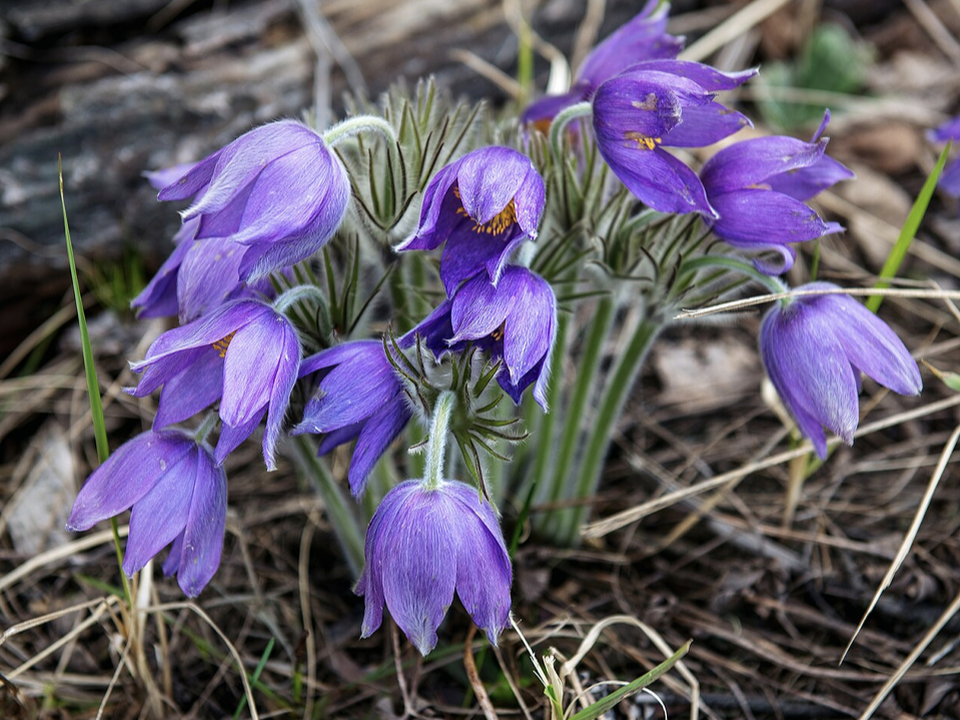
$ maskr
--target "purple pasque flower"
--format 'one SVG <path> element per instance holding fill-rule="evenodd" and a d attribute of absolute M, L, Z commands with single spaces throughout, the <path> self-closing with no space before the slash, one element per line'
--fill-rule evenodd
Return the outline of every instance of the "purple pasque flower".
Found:
<path fill-rule="evenodd" d="M 412 416 L 401 382 L 385 353 L 382 341 L 366 340 L 345 343 L 304 359 L 300 368 L 301 377 L 317 372 L 322 374 L 317 390 L 306 404 L 302 421 L 290 432 L 294 435 L 309 433 L 327 433 L 320 445 L 318 454 L 322 455 L 347 442 L 357 439 L 348 473 L 349 486 L 354 497 L 360 497 L 365 490 L 367 478 L 379 459 L 408 423 Z"/>
<path fill-rule="evenodd" d="M 828 139 L 818 139 L 819 132 L 812 143 L 781 136 L 748 139 L 722 149 L 705 164 L 700 175 L 710 203 L 720 216 L 711 221 L 714 234 L 735 247 L 750 250 L 776 250 L 782 257 L 782 262 L 776 265 L 755 261 L 757 268 L 766 274 L 779 275 L 792 268 L 797 252 L 789 243 L 802 242 L 844 230 L 837 222 L 824 222 L 817 213 L 803 202 L 835 183 L 853 177 L 853 173 L 843 165 L 825 154 Z"/>
<path fill-rule="evenodd" d="M 411 346 L 416 335 L 420 335 L 428 348 L 438 357 L 447 352 L 460 352 L 470 343 L 490 353 L 493 358 L 502 360 L 503 366 L 497 377 L 500 386 L 518 405 L 526 388 L 533 384 L 533 397 L 547 411 L 546 393 L 551 356 L 557 328 L 556 299 L 550 284 L 538 275 L 523 267 L 507 265 L 497 286 L 492 285 L 485 275 L 474 276 L 401 340 L 402 345 Z"/>
<path fill-rule="evenodd" d="M 318 134 L 298 121 L 278 121 L 253 129 L 203 160 L 177 181 L 165 187 L 159 194 L 159 200 L 184 200 L 196 196 L 194 202 L 183 214 L 184 222 L 199 218 L 196 239 L 228 238 L 246 248 L 239 266 L 239 276 L 245 280 L 254 280 L 310 257 L 332 237 L 346 212 L 350 191 L 349 179 L 343 165 Z"/>
<path fill-rule="evenodd" d="M 263 454 L 268 470 L 275 470 L 275 447 L 300 365 L 301 349 L 295 328 L 285 316 L 260 300 L 242 299 L 228 302 L 195 321 L 164 333 L 150 346 L 144 360 L 131 364 L 132 369 L 143 374 L 136 388 L 126 390 L 133 396 L 143 397 L 162 387 L 154 427 L 158 429 L 187 419 L 219 400 L 219 416 L 223 424 L 214 456 L 218 464 L 253 432 L 266 414 L 267 420 L 263 438 Z"/>
<path fill-rule="evenodd" d="M 728 74 L 699 63 L 674 60 L 653 60 L 637 64 L 603 83 L 593 98 L 593 124 L 598 148 L 609 166 L 629 190 L 648 206 L 661 212 L 684 213 L 698 211 L 709 217 L 717 216 L 710 204 L 701 181 L 689 167 L 666 151 L 665 147 L 699 147 L 712 144 L 752 124 L 744 115 L 729 109 L 714 100 L 716 92 L 735 88 L 756 74 L 756 69 Z"/>
<path fill-rule="evenodd" d="M 165 575 L 177 574 L 179 585 L 187 596 L 196 597 L 211 579 L 220 564 L 227 508 L 227 481 L 223 469 L 216 464 L 208 446 L 179 431 L 156 431 L 150 430 L 130 440 L 115 451 L 90 477 L 79 492 L 67 523 L 68 531 L 82 531 L 131 508 L 129 536 L 122 566 L 126 576 L 132 576 L 167 545 L 174 543 L 163 567 Z"/>
<path fill-rule="evenodd" d="M 827 447 L 824 426 L 838 435 L 848 444 L 852 444 L 859 417 L 858 397 L 861 371 L 889 389 L 904 395 L 918 395 L 923 387 L 917 364 L 896 334 L 881 320 L 855 299 L 844 294 L 793 296 L 786 304 L 776 303 L 764 318 L 760 335 L 761 354 L 768 374 L 783 402 L 793 416 L 801 433 L 811 440 L 819 457 L 825 460 Z M 800 286 L 797 290 L 837 290 L 838 286 L 824 282 L 816 282 Z"/>
<path fill-rule="evenodd" d="M 676 58 L 683 46 L 683 38 L 666 34 L 667 19 L 670 7 L 669 3 L 660 4 L 658 0 L 649 0 L 637 15 L 592 49 L 578 69 L 575 80 L 567 94 L 546 96 L 530 104 L 521 116 L 521 124 L 532 124 L 545 133 L 553 118 L 566 107 L 590 99 L 598 86 L 606 80 L 632 65 L 647 60 Z"/>
<path fill-rule="evenodd" d="M 495 285 L 511 253 L 526 239 L 535 240 L 545 201 L 545 183 L 528 157 L 513 149 L 499 146 L 489 146 L 474 151 L 442 168 L 429 183 L 424 194 L 419 224 L 415 234 L 396 247 L 397 251 L 432 250 L 446 243 L 441 260 L 440 275 L 449 296 L 463 281 L 484 270 Z"/>
<path fill-rule="evenodd" d="M 381 625 L 384 603 L 397 624 L 423 655 L 427 655 L 437 644 L 437 631 L 456 593 L 478 627 L 485 630 L 491 643 L 496 645 L 499 634 L 509 623 L 512 572 L 509 557 L 496 513 L 475 488 L 457 481 L 444 480 L 435 488 L 429 488 L 417 479 L 399 484 L 387 493 L 370 522 L 365 541 L 365 566 L 355 591 L 366 599 L 361 637 L 369 637 Z"/>
<path fill-rule="evenodd" d="M 938 181 L 939 187 L 951 197 L 960 197 L 960 158 L 956 158 L 946 165 Z M 930 131 L 929 136 L 933 142 L 942 143 L 960 140 L 960 115 L 946 122 L 934 130 Z"/>

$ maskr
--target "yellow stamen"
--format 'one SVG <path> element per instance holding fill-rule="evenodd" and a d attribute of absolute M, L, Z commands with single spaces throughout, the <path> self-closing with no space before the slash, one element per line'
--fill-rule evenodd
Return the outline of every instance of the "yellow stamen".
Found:
<path fill-rule="evenodd" d="M 224 358 L 231 341 L 236 333 L 236 330 L 223 338 L 212 344 L 213 348 L 218 351 L 220 357 Z"/>
<path fill-rule="evenodd" d="M 490 220 L 485 223 L 479 223 L 471 217 L 475 224 L 474 231 L 478 233 L 484 233 L 490 235 L 499 235 L 505 231 L 517 222 L 516 209 L 513 198 L 506 207 Z M 458 215 L 469 217 L 468 212 L 461 206 L 456 211 Z M 458 200 L 460 199 L 459 187 L 455 187 L 453 191 Z"/>
<path fill-rule="evenodd" d="M 637 132 L 631 131 L 624 134 L 627 141 L 636 141 L 638 149 L 643 149 L 652 150 L 662 142 L 662 138 L 658 137 L 654 138 L 649 137 Z"/>
<path fill-rule="evenodd" d="M 498 342 L 502 340 L 504 336 L 504 331 L 505 323 L 502 323 L 497 329 L 492 332 L 490 336 L 494 341 Z"/>

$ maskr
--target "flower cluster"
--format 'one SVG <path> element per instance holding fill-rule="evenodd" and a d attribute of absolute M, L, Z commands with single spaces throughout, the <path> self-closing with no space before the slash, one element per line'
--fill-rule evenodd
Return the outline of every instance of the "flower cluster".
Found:
<path fill-rule="evenodd" d="M 354 498 L 381 499 L 366 531 L 365 562 L 356 590 L 364 599 L 363 638 L 380 627 L 384 605 L 420 652 L 431 652 L 454 594 L 493 644 L 509 622 L 512 571 L 493 494 L 485 481 L 477 447 L 504 461 L 495 444 L 519 440 L 504 409 L 526 402 L 525 416 L 555 397 L 581 427 L 594 424 L 609 435 L 645 350 L 630 340 L 609 384 L 580 377 L 573 398 L 549 391 L 551 365 L 566 369 L 569 358 L 589 357 L 592 372 L 607 362 L 602 343 L 564 355 L 581 337 L 565 338 L 567 304 L 602 294 L 598 335 L 620 316 L 642 315 L 641 330 L 669 316 L 679 296 L 709 263 L 775 286 L 797 257 L 794 245 L 843 230 L 805 203 L 853 173 L 826 154 L 828 114 L 810 142 L 788 137 L 756 137 L 724 146 L 696 172 L 684 151 L 712 145 L 753 124 L 717 98 L 756 76 L 756 69 L 730 73 L 677 58 L 684 41 L 666 33 L 667 4 L 649 0 L 636 17 L 589 53 L 568 92 L 536 101 L 520 118 L 526 128 L 500 145 L 458 149 L 440 161 L 424 151 L 431 134 L 412 132 L 423 167 L 408 168 L 394 127 L 381 117 L 357 116 L 321 134 L 301 122 L 279 121 L 256 128 L 198 162 L 147 175 L 163 201 L 189 201 L 170 256 L 133 304 L 140 317 L 176 317 L 180 325 L 161 334 L 132 368 L 139 381 L 126 392 L 141 398 L 160 393 L 153 427 L 120 447 L 90 478 L 78 495 L 68 526 L 77 531 L 131 509 L 124 573 L 135 573 L 166 546 L 173 545 L 163 567 L 193 597 L 211 580 L 220 561 L 226 516 L 226 459 L 258 430 L 265 467 L 274 470 L 286 429 L 305 464 L 353 442 L 346 479 Z M 849 443 L 856 429 L 861 371 L 899 393 L 916 394 L 921 386 L 918 368 L 894 332 L 863 306 L 824 283 L 813 283 L 770 310 L 761 327 L 760 348 L 769 376 L 802 432 L 824 458 L 827 427 Z M 397 207 L 396 223 L 364 239 L 380 242 L 376 253 L 358 237 L 372 225 L 361 187 L 379 188 L 377 178 L 361 176 L 351 157 L 374 157 L 364 143 L 334 153 L 332 145 L 367 129 L 387 134 L 403 180 L 377 196 L 377 205 Z M 429 424 L 425 477 L 382 488 L 390 473 L 373 471 L 415 418 Z M 654 264 L 654 289 L 632 308 L 636 277 L 607 261 L 625 236 L 626 249 Z M 598 479 L 605 448 L 575 426 L 558 456 L 579 459 Z M 449 479 L 443 448 L 454 438 L 474 484 Z M 564 128 L 573 118 L 591 116 L 572 151 Z M 709 254 L 710 233 L 750 259 Z M 587 159 L 616 175 L 587 188 Z M 361 252 L 375 256 L 381 280 L 371 284 L 358 259 Z M 359 315 L 347 317 L 364 283 L 373 287 Z M 436 268 L 433 288 L 410 269 Z M 582 210 L 591 194 L 603 208 L 594 215 Z M 205 414 L 194 433 L 174 427 Z M 368 307 L 381 314 L 370 324 L 357 322 Z M 593 395 L 603 393 L 599 413 L 588 407 Z M 540 144 L 533 129 L 548 130 L 550 143 Z M 953 125 L 940 128 L 940 140 L 958 132 Z M 657 227 L 675 234 L 649 241 Z M 415 189 L 400 197 L 411 176 Z M 338 262 L 351 268 L 338 277 Z"/>

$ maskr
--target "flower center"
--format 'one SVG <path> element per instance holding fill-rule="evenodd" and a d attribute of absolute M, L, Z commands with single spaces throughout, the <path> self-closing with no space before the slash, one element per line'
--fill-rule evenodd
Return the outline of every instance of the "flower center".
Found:
<path fill-rule="evenodd" d="M 220 357 L 224 358 L 227 350 L 236 332 L 235 330 L 223 338 L 212 344 L 213 348 L 218 351 Z"/>
<path fill-rule="evenodd" d="M 480 223 L 471 217 L 475 225 L 473 229 L 478 233 L 484 233 L 490 235 L 499 235 L 508 229 L 517 222 L 515 202 L 512 198 L 507 206 L 495 216 L 485 223 Z M 456 211 L 458 215 L 470 217 L 465 209 L 461 206 Z M 458 200 L 460 200 L 460 195 L 459 188 L 455 187 L 453 191 Z"/>
<path fill-rule="evenodd" d="M 637 149 L 643 149 L 652 150 L 662 142 L 662 138 L 658 137 L 654 138 L 646 136 L 637 132 L 631 131 L 625 133 L 625 138 L 629 141 L 633 141 L 637 143 Z"/>

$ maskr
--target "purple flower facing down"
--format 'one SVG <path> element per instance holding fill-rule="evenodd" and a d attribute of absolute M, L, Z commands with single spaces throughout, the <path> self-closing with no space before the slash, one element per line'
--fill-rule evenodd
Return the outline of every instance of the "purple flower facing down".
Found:
<path fill-rule="evenodd" d="M 385 496 L 368 527 L 365 545 L 366 564 L 355 591 L 366 599 L 361 637 L 369 637 L 381 625 L 384 603 L 398 625 L 424 656 L 437 644 L 437 631 L 456 593 L 478 627 L 485 630 L 491 643 L 496 645 L 498 634 L 509 624 L 511 573 L 510 561 L 496 514 L 475 488 L 457 481 L 442 481 L 436 489 L 428 489 L 419 481 L 407 481 L 395 487 Z"/>
<path fill-rule="evenodd" d="M 960 197 L 960 158 L 956 158 L 946 165 L 938 181 L 939 187 L 951 197 Z M 933 142 L 942 143 L 960 140 L 960 115 L 948 121 L 929 133 L 930 138 Z"/>
<path fill-rule="evenodd" d="M 545 203 L 545 183 L 530 159 L 518 151 L 505 147 L 491 146 L 476 150 L 443 168 L 433 177 L 424 194 L 417 232 L 398 246 L 397 251 L 432 250 L 446 242 L 439 273 L 449 296 L 462 281 L 484 270 L 495 285 L 511 253 L 526 239 L 536 240 L 537 228 Z"/>
<path fill-rule="evenodd" d="M 263 455 L 268 469 L 275 470 L 275 447 L 300 365 L 301 350 L 295 329 L 286 317 L 258 299 L 234 300 L 193 322 L 164 333 L 149 348 L 144 360 L 131 365 L 133 370 L 144 373 L 137 387 L 127 391 L 138 397 L 145 397 L 162 386 L 157 415 L 153 424 L 156 429 L 185 420 L 220 399 L 219 414 L 223 424 L 214 456 L 218 464 L 253 432 L 266 414 L 267 420 L 263 441 Z"/>
<path fill-rule="evenodd" d="M 90 477 L 78 494 L 67 524 L 69 531 L 83 531 L 132 507 L 129 535 L 122 567 L 125 574 L 131 576 L 166 546 L 174 544 L 163 567 L 165 575 L 177 574 L 180 587 L 190 597 L 196 597 L 211 579 L 220 564 L 227 507 L 227 485 L 224 470 L 216 465 L 207 446 L 198 444 L 190 437 L 178 431 L 148 431 L 123 444 Z"/>
<path fill-rule="evenodd" d="M 676 58 L 683 46 L 683 38 L 671 36 L 665 32 L 670 7 L 669 2 L 659 5 L 659 0 L 649 0 L 637 15 L 592 49 L 579 68 L 574 82 L 569 92 L 561 95 L 548 96 L 532 103 L 521 116 L 521 124 L 531 124 L 545 133 L 553 118 L 566 107 L 590 99 L 598 86 L 606 80 L 633 65 L 647 60 Z"/>
<path fill-rule="evenodd" d="M 307 402 L 302 422 L 290 432 L 294 435 L 309 433 L 327 433 L 319 446 L 319 455 L 326 454 L 341 444 L 357 439 L 348 474 L 348 479 L 352 494 L 357 498 L 364 492 L 367 478 L 379 459 L 412 418 L 400 380 L 385 355 L 382 342 L 373 340 L 346 343 L 323 351 L 304 360 L 300 370 L 301 377 L 316 372 L 324 373 L 315 395 Z"/>
<path fill-rule="evenodd" d="M 886 324 L 852 297 L 840 294 L 795 297 L 785 306 L 778 303 L 768 312 L 761 327 L 760 344 L 762 358 L 771 381 L 803 434 L 811 440 L 819 457 L 825 460 L 827 447 L 824 426 L 851 445 L 859 420 L 858 398 L 861 371 L 889 389 L 904 395 L 916 395 L 921 391 L 922 383 L 917 365 L 902 342 Z M 817 282 L 801 286 L 798 290 L 838 289 L 833 283 Z"/>
<path fill-rule="evenodd" d="M 272 272 L 310 257 L 331 238 L 345 214 L 350 193 L 349 180 L 344 166 L 315 132 L 298 122 L 278 121 L 252 130 L 203 160 L 177 181 L 165 187 L 159 194 L 159 200 L 182 200 L 197 196 L 193 205 L 183 213 L 184 221 L 199 219 L 196 239 L 227 238 L 246 247 L 239 269 L 240 277 L 246 280 L 260 279 Z"/>
<path fill-rule="evenodd" d="M 499 285 L 493 286 L 484 275 L 476 276 L 464 284 L 451 299 L 446 300 L 429 316 L 402 339 L 402 345 L 411 346 L 416 335 L 422 336 L 426 345 L 438 357 L 447 352 L 460 352 L 469 342 L 490 353 L 492 357 L 503 361 L 503 367 L 498 375 L 498 383 L 517 404 L 523 393 L 532 383 L 534 399 L 546 410 L 547 406 L 546 392 L 549 375 L 549 364 L 556 333 L 556 300 L 551 286 L 542 278 L 523 267 L 509 266 L 504 269 Z"/>
<path fill-rule="evenodd" d="M 714 100 L 716 92 L 735 88 L 756 74 L 755 70 L 727 74 L 698 63 L 672 60 L 654 60 L 638 64 L 603 83 L 593 99 L 593 125 L 599 150 L 610 167 L 631 192 L 650 207 L 661 212 L 684 213 L 698 211 L 709 217 L 717 216 L 710 204 L 701 181 L 689 167 L 666 151 L 665 147 L 699 147 L 712 144 L 752 124 L 744 115 L 728 109 Z"/>
<path fill-rule="evenodd" d="M 827 138 L 810 143 L 787 137 L 776 136 L 746 140 L 722 149 L 706 163 L 700 174 L 710 203 L 720 216 L 711 222 L 714 233 L 733 246 L 749 250 L 776 250 L 782 257 L 782 263 L 775 265 L 757 262 L 758 269 L 773 276 L 791 269 L 797 253 L 789 243 L 806 241 L 844 230 L 838 223 L 823 221 L 816 212 L 802 202 L 835 183 L 853 177 L 853 173 L 840 163 L 825 155 Z"/>

